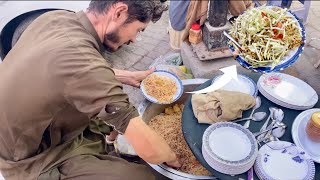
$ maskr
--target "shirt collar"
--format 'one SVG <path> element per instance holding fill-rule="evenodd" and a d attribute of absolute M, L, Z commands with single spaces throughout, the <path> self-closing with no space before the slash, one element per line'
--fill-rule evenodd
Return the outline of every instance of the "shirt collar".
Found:
<path fill-rule="evenodd" d="M 80 11 L 76 13 L 77 16 L 80 22 L 83 26 L 96 40 L 99 46 L 99 51 L 101 52 L 104 48 L 104 47 L 94 27 L 91 22 L 88 18 L 84 12 L 85 11 Z"/>

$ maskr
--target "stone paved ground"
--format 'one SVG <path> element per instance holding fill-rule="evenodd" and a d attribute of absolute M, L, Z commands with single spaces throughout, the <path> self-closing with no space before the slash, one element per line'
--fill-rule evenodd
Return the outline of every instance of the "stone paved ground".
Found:
<path fill-rule="evenodd" d="M 309 13 L 306 27 L 307 39 L 307 44 L 305 49 L 300 58 L 294 65 L 297 69 L 298 71 L 315 90 L 320 94 L 320 65 L 317 70 L 316 68 L 315 70 L 314 65 L 320 62 L 320 7 L 320 1 L 312 1 L 311 6 Z"/>

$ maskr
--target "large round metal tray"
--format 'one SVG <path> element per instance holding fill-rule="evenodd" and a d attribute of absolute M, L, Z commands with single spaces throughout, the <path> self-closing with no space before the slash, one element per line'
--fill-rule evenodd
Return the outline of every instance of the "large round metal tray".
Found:
<path fill-rule="evenodd" d="M 190 95 L 191 94 L 184 93 L 183 94 L 179 99 L 179 100 L 172 104 L 164 105 L 155 104 L 150 102 L 146 100 L 141 103 L 138 109 L 139 112 L 143 120 L 146 122 L 150 121 L 153 117 L 163 112 L 166 107 L 169 107 L 176 103 L 181 104 L 185 104 Z M 215 177 L 211 176 L 198 176 L 178 171 L 163 164 L 157 165 L 149 164 L 152 168 L 161 174 L 171 179 L 187 180 L 194 179 L 216 179 Z M 209 80 L 207 79 L 191 79 L 189 80 L 183 80 L 182 83 L 184 87 L 184 92 L 188 92 L 192 91 L 197 87 L 207 81 Z"/>

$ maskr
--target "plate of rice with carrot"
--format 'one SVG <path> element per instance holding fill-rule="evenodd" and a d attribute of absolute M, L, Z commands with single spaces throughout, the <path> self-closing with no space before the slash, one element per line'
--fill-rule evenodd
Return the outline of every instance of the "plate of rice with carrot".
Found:
<path fill-rule="evenodd" d="M 183 92 L 183 86 L 181 80 L 174 74 L 170 72 L 158 70 L 151 74 L 142 81 L 140 88 L 143 94 L 146 99 L 153 103 L 160 104 L 170 104 L 174 102 L 180 98 Z"/>

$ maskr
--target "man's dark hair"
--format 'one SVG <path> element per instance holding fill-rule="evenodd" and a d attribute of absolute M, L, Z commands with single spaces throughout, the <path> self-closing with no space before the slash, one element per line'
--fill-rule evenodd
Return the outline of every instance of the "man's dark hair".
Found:
<path fill-rule="evenodd" d="M 141 21 L 139 22 L 145 23 L 151 21 L 155 22 L 159 20 L 164 10 L 164 8 L 162 4 L 159 0 L 110 0 L 92 0 L 89 5 L 88 10 L 90 12 L 92 12 L 98 14 L 102 14 L 106 12 L 109 8 L 117 3 L 121 2 L 126 4 L 128 7 L 128 18 L 125 23 L 130 23 L 136 20 Z"/>

